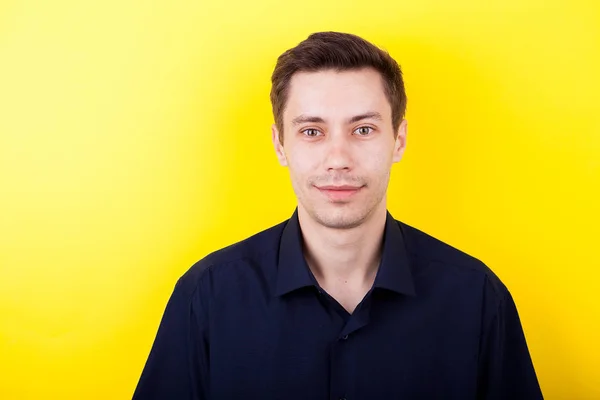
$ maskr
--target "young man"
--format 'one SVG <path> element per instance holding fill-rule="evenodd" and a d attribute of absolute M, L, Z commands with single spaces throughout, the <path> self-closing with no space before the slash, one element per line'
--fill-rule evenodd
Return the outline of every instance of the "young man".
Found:
<path fill-rule="evenodd" d="M 298 205 L 290 219 L 202 259 L 180 278 L 169 301 L 135 394 L 134 399 L 349 399 L 538 399 L 542 397 L 515 305 L 507 288 L 482 262 L 393 218 L 386 207 L 386 193 L 392 164 L 401 160 L 406 144 L 407 124 L 404 118 L 406 99 L 400 67 L 387 53 L 355 35 L 331 32 L 316 33 L 280 56 L 272 77 L 271 98 L 275 120 L 271 137 L 281 166 L 288 166 Z"/>

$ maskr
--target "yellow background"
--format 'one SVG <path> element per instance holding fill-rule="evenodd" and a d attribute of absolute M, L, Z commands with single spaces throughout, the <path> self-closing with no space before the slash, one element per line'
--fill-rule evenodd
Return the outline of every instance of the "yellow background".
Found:
<path fill-rule="evenodd" d="M 316 30 L 339 30 L 358 34 L 389 50 L 403 67 L 408 94 L 409 145 L 403 161 L 395 166 L 389 190 L 389 209 L 394 216 L 483 260 L 505 281 L 517 303 L 541 385 L 547 399 L 600 399 L 600 263 L 598 253 L 600 230 L 600 5 L 593 1 L 457 1 L 433 0 L 260 2 L 111 0 L 107 1 L 0 1 L 0 399 L 130 399 L 175 281 L 189 266 L 208 253 L 289 218 L 296 203 L 286 170 L 278 166 L 270 141 L 270 76 L 277 56 Z"/>

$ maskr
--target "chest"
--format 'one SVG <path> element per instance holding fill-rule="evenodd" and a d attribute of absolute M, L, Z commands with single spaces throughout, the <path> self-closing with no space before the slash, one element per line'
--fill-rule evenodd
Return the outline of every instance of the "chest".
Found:
<path fill-rule="evenodd" d="M 321 295 L 329 299 L 329 301 L 338 304 L 329 305 L 334 308 L 338 305 L 350 316 L 365 299 L 369 291 L 369 288 L 333 287 L 323 287 Z"/>
<path fill-rule="evenodd" d="M 214 318 L 210 326 L 209 352 L 210 390 L 214 399 L 257 398 L 268 399 L 308 399 L 445 398 L 469 399 L 475 390 L 478 334 L 477 326 L 455 326 L 448 331 L 448 310 L 443 309 L 429 315 L 420 314 L 400 298 L 374 300 L 369 298 L 351 314 L 340 312 L 328 297 L 309 295 L 267 303 L 262 311 L 254 308 L 241 318 L 230 319 L 226 310 Z M 473 335 L 472 340 L 465 340 L 465 335 Z"/>

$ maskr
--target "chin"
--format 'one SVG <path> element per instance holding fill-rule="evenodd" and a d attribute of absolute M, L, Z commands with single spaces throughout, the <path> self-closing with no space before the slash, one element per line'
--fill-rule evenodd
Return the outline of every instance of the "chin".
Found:
<path fill-rule="evenodd" d="M 313 214 L 313 218 L 322 225 L 334 229 L 350 229 L 359 226 L 364 221 L 367 214 L 368 214 L 367 210 L 360 209 L 355 205 L 347 204 L 349 207 L 342 207 L 338 204 L 330 204 L 326 207 L 322 208 Z"/>

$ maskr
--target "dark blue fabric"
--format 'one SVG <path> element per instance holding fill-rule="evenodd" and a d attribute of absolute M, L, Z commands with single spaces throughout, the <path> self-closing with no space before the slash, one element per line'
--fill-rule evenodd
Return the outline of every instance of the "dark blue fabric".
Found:
<path fill-rule="evenodd" d="M 387 212 L 381 263 L 373 287 L 351 315 L 318 285 L 303 256 L 301 233 L 296 209 L 290 219 L 237 243 L 209 254 L 189 269 L 178 281 L 168 303 L 149 356 L 134 394 L 136 400 L 161 399 L 277 399 L 288 400 L 461 399 L 538 399 L 542 397 L 514 302 L 508 290 L 493 272 L 480 261 L 430 236 L 395 219 Z"/>

